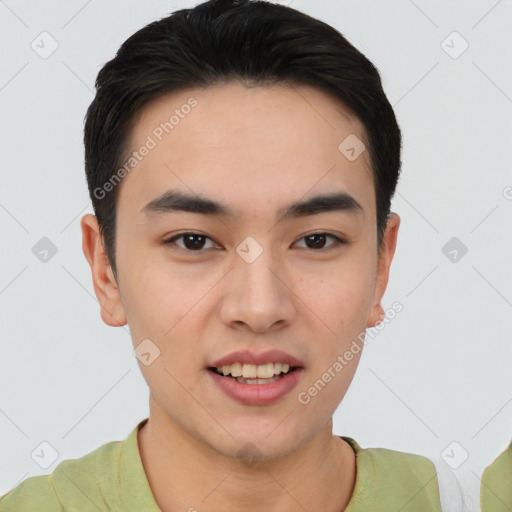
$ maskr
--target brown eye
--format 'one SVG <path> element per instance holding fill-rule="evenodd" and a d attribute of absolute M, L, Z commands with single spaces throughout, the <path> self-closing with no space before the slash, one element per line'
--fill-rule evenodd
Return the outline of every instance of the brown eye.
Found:
<path fill-rule="evenodd" d="M 205 246 L 206 241 L 209 240 L 213 242 L 210 238 L 204 235 L 197 233 L 187 232 L 176 235 L 169 239 L 163 242 L 166 244 L 174 244 L 177 240 L 182 239 L 183 241 L 183 245 L 177 244 L 180 248 L 187 250 L 191 252 L 200 252 Z"/>
<path fill-rule="evenodd" d="M 180 248 L 189 252 L 202 252 L 209 240 L 213 245 L 205 248 L 213 248 L 218 246 L 212 239 L 203 234 L 190 232 L 184 232 L 173 237 L 163 242 L 166 245 L 175 244 Z M 304 236 L 300 240 L 306 241 L 306 249 L 325 252 L 336 247 L 348 243 L 337 236 L 329 233 L 319 232 Z M 330 237 L 334 242 L 326 246 L 326 243 Z M 183 240 L 182 244 L 177 243 L 178 240 Z"/>
<path fill-rule="evenodd" d="M 326 251 L 346 243 L 345 241 L 338 237 L 332 234 L 328 233 L 319 232 L 304 236 L 300 240 L 306 240 L 306 248 L 316 250 L 322 250 Z M 325 246 L 326 241 L 329 237 L 335 241 L 326 247 Z"/>

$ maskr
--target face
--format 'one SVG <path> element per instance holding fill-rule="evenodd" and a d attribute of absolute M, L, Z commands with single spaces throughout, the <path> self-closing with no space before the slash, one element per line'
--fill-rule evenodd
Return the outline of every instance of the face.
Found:
<path fill-rule="evenodd" d="M 353 159 L 338 148 L 349 135 L 364 141 L 364 126 L 333 98 L 313 88 L 279 86 L 247 88 L 236 81 L 221 86 L 172 93 L 147 105 L 137 118 L 130 139 L 132 150 L 150 147 L 121 182 L 117 209 L 116 250 L 118 281 L 114 279 L 99 241 L 95 218 L 91 215 L 83 217 L 84 251 L 92 267 L 95 290 L 101 304 L 103 320 L 110 325 L 129 324 L 134 347 L 141 345 L 139 365 L 151 392 L 151 418 L 226 456 L 235 456 L 248 442 L 267 458 L 274 458 L 294 450 L 324 431 L 351 382 L 362 351 L 353 354 L 353 358 L 341 365 L 340 359 L 364 330 L 378 322 L 383 312 L 380 302 L 385 290 L 399 224 L 398 215 L 391 215 L 380 256 L 377 252 L 375 196 L 368 151 Z M 239 349 L 248 353 L 233 358 L 242 363 L 292 361 L 297 369 L 273 383 L 247 384 L 214 374 L 210 367 Z M 172 130 L 165 124 L 175 112 Z M 270 350 L 281 350 L 267 356 L 257 357 Z M 320 378 L 323 384 L 308 392 Z M 314 199 L 322 196 L 333 196 L 328 200 Z"/>

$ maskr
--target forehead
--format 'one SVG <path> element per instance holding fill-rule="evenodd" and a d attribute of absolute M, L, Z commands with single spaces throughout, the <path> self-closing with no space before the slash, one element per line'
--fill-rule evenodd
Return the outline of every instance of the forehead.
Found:
<path fill-rule="evenodd" d="M 119 203 L 140 211 L 148 202 L 170 189 L 212 197 L 241 211 L 260 214 L 265 205 L 275 209 L 311 194 L 327 193 L 342 190 L 357 198 L 367 213 L 375 213 L 373 182 L 368 153 L 365 149 L 357 159 L 347 158 L 345 141 L 365 144 L 365 130 L 361 122 L 336 99 L 312 87 L 283 85 L 247 87 L 236 80 L 225 84 L 204 89 L 189 89 L 164 95 L 146 105 L 133 120 L 129 141 L 129 154 L 134 151 L 139 153 L 138 159 L 121 183 L 123 192 L 119 196 Z"/>

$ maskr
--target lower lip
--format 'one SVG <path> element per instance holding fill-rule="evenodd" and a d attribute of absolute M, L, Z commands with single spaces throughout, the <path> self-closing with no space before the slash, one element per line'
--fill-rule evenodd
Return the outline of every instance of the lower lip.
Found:
<path fill-rule="evenodd" d="M 276 381 L 266 384 L 250 384 L 240 383 L 231 378 L 221 376 L 211 370 L 207 370 L 208 373 L 223 392 L 230 397 L 246 405 L 268 405 L 278 401 L 292 390 L 298 383 L 304 368 L 298 368 L 292 372 L 287 374 Z"/>

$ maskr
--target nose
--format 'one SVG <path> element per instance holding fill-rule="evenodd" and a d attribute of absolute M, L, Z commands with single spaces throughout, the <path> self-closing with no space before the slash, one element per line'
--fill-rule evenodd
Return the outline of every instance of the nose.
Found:
<path fill-rule="evenodd" d="M 271 332 L 291 324 L 296 314 L 296 309 L 294 302 L 293 286 L 284 266 L 279 264 L 272 254 L 271 250 L 265 250 L 253 261 L 249 263 L 237 255 L 232 268 L 224 282 L 224 294 L 220 312 L 222 320 L 228 327 L 235 328 L 240 330 L 245 329 L 258 333 Z"/>

